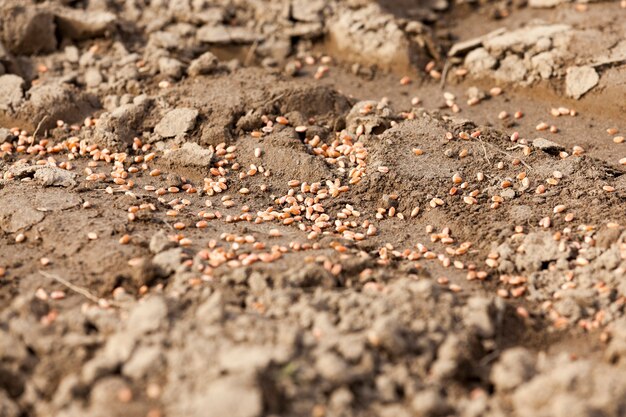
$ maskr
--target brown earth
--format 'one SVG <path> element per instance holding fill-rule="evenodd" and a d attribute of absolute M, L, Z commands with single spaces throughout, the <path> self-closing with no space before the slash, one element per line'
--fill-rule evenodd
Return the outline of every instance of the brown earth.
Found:
<path fill-rule="evenodd" d="M 518 416 L 626 416 L 626 317 L 626 158 L 625 85 L 624 2 L 406 0 L 158 1 L 5 1 L 0 6 L 0 417 L 49 416 Z"/>

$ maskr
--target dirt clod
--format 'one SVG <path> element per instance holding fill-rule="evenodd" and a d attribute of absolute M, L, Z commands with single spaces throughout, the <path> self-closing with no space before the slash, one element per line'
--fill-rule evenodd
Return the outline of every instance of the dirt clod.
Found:
<path fill-rule="evenodd" d="M 568 68 L 566 78 L 566 94 L 571 97 L 578 99 L 597 84 L 600 78 L 594 68 L 587 66 L 575 67 Z"/>
<path fill-rule="evenodd" d="M 181 135 L 189 131 L 194 128 L 198 114 L 198 110 L 187 108 L 178 108 L 168 112 L 155 127 L 155 133 L 156 133 L 165 138 L 175 137 L 176 136 Z"/>

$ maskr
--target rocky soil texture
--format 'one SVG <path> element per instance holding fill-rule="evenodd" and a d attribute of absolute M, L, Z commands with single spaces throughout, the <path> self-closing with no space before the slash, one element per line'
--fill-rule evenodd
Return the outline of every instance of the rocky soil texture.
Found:
<path fill-rule="evenodd" d="M 364 416 L 471 417 L 617 417 L 626 415 L 626 66 L 626 1 L 473 0 L 0 0 L 0 417 Z"/>

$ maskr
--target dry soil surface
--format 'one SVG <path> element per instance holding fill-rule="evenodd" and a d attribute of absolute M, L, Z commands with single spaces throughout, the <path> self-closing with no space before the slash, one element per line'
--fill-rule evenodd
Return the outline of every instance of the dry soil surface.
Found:
<path fill-rule="evenodd" d="M 626 415 L 626 52 L 625 1 L 509 0 L 177 0 L 0 0 L 0 417 L 378 416 L 401 417 L 618 417 Z"/>

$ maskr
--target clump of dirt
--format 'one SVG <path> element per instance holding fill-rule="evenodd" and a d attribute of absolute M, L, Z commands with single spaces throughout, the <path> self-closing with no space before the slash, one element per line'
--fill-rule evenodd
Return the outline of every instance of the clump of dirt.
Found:
<path fill-rule="evenodd" d="M 626 188 L 621 120 L 611 119 L 624 76 L 619 27 L 605 18 L 618 4 L 571 5 L 561 2 L 498 3 L 371 1 L 114 2 L 4 2 L 0 23 L 0 416 L 342 416 L 450 416 L 622 415 L 626 390 L 622 377 L 626 347 L 625 309 L 626 239 L 624 215 Z M 608 46 L 604 51 L 575 49 L 598 38 Z M 530 100 L 516 85 L 533 86 Z"/>
<path fill-rule="evenodd" d="M 599 84 L 603 73 L 610 72 L 611 67 L 623 65 L 626 60 L 626 45 L 622 40 L 624 34 L 622 27 L 601 16 L 585 21 L 572 12 L 560 11 L 566 17 L 557 22 L 536 18 L 531 8 L 555 7 L 558 2 L 535 2 L 529 2 L 530 9 L 525 12 L 532 19 L 522 27 L 516 28 L 500 27 L 490 32 L 485 32 L 474 38 L 465 40 L 454 45 L 447 54 L 451 57 L 462 57 L 462 67 L 475 77 L 490 77 L 502 83 L 515 84 L 526 86 L 545 80 L 559 79 L 556 84 L 566 97 L 579 99 Z M 599 30 L 602 26 L 611 28 L 607 31 Z M 582 13 L 587 6 L 579 5 Z"/>

